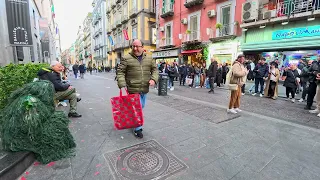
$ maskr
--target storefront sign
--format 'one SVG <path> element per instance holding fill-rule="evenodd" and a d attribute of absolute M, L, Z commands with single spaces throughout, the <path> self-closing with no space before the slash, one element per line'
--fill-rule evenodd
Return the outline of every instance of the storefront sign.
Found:
<path fill-rule="evenodd" d="M 290 39 L 295 38 L 309 37 L 314 36 L 320 36 L 320 27 L 318 24 L 317 26 L 313 26 L 298 28 L 289 29 L 283 30 L 279 30 L 272 33 L 272 40 Z"/>
<path fill-rule="evenodd" d="M 32 40 L 32 36 L 30 20 L 29 8 L 29 4 L 28 0 L 6 0 L 6 5 L 7 19 L 9 35 L 10 44 L 17 46 L 26 46 L 31 45 L 33 44 Z"/>
<path fill-rule="evenodd" d="M 176 50 L 171 50 L 163 51 L 153 52 L 152 57 L 153 58 L 158 58 L 173 57 L 178 57 L 179 51 L 178 49 L 174 49 Z"/>

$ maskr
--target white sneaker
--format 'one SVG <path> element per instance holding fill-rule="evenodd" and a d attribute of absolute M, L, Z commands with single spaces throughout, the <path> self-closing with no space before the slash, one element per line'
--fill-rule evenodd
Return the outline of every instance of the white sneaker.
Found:
<path fill-rule="evenodd" d="M 314 114 L 320 113 L 319 112 L 319 110 L 317 109 L 313 110 L 310 110 L 309 113 Z"/>
<path fill-rule="evenodd" d="M 260 97 L 263 97 L 262 93 L 261 95 L 260 93 Z"/>
<path fill-rule="evenodd" d="M 233 109 L 237 112 L 242 112 L 242 110 L 238 108 Z"/>
<path fill-rule="evenodd" d="M 252 96 L 256 96 L 256 93 L 253 93 Z"/>
<path fill-rule="evenodd" d="M 300 104 L 301 103 L 305 101 L 302 99 L 299 100 Z"/>
<path fill-rule="evenodd" d="M 172 87 L 171 86 L 170 91 L 173 91 L 174 89 L 174 87 Z"/>
<path fill-rule="evenodd" d="M 234 109 L 228 109 L 227 111 L 228 113 L 237 114 L 237 111 Z"/>
<path fill-rule="evenodd" d="M 316 116 L 319 117 L 320 117 L 320 113 Z"/>
<path fill-rule="evenodd" d="M 246 93 L 242 93 L 242 96 L 246 95 L 244 94 Z"/>
<path fill-rule="evenodd" d="M 290 100 L 293 102 L 291 103 L 295 103 L 295 99 Z"/>

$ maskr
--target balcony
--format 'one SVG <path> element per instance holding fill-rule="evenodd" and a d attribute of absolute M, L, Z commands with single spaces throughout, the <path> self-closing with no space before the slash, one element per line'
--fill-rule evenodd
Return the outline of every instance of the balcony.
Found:
<path fill-rule="evenodd" d="M 116 23 L 115 21 L 112 25 L 112 30 L 114 30 L 118 27 L 116 27 Z"/>
<path fill-rule="evenodd" d="M 111 8 L 110 3 L 108 6 L 107 4 L 106 13 L 107 14 L 111 12 Z"/>
<path fill-rule="evenodd" d="M 162 38 L 159 43 L 159 47 L 163 48 L 167 48 L 174 47 L 175 46 L 173 42 L 173 38 Z"/>
<path fill-rule="evenodd" d="M 116 27 L 120 27 L 122 25 L 121 22 L 121 18 L 117 17 L 119 18 L 116 20 Z"/>
<path fill-rule="evenodd" d="M 209 37 L 210 41 L 214 42 L 218 42 L 223 41 L 229 39 L 233 39 L 237 37 L 237 26 L 235 26 L 235 23 L 230 24 L 222 25 L 221 28 L 212 28 L 208 29 L 209 35 Z"/>
<path fill-rule="evenodd" d="M 184 6 L 187 8 L 190 8 L 194 6 L 202 4 L 204 1 L 205 0 L 185 0 Z"/>
<path fill-rule="evenodd" d="M 116 43 L 114 46 L 114 50 L 116 50 L 121 49 L 123 44 L 121 43 Z"/>
<path fill-rule="evenodd" d="M 266 7 L 271 7 L 267 9 L 265 8 L 259 8 L 258 13 L 259 11 L 259 13 L 258 17 L 254 17 L 248 20 L 243 22 L 244 23 L 239 26 L 242 28 L 257 27 L 261 25 L 276 24 L 283 22 L 303 20 L 307 20 L 308 18 L 315 17 L 320 17 L 320 0 L 316 0 L 310 1 L 306 0 L 302 1 L 296 1 L 282 2 L 275 4 L 269 3 L 263 6 Z M 245 15 L 245 13 L 242 14 Z"/>
<path fill-rule="evenodd" d="M 166 4 L 162 9 L 162 12 L 161 17 L 164 18 L 171 16 L 175 15 L 174 14 L 174 9 L 173 11 L 174 4 L 172 3 L 168 3 L 170 4 Z"/>
<path fill-rule="evenodd" d="M 99 48 L 103 48 L 105 46 L 103 44 L 99 44 Z"/>
<path fill-rule="evenodd" d="M 127 14 L 122 14 L 121 17 L 121 23 L 123 24 L 127 22 L 128 20 L 129 19 Z"/>
<path fill-rule="evenodd" d="M 99 45 L 95 45 L 94 51 L 95 51 L 99 50 Z"/>
<path fill-rule="evenodd" d="M 109 47 L 107 47 L 107 53 L 110 54 L 112 53 L 112 49 L 109 45 Z"/>
<path fill-rule="evenodd" d="M 99 56 L 95 56 L 94 59 L 95 60 L 101 60 L 102 58 L 102 56 L 100 54 Z"/>
<path fill-rule="evenodd" d="M 136 16 L 138 12 L 136 11 L 138 11 L 137 7 L 132 7 L 129 12 L 130 19 L 131 18 Z"/>
<path fill-rule="evenodd" d="M 110 0 L 111 2 L 111 9 L 115 8 L 116 6 L 116 0 Z"/>
<path fill-rule="evenodd" d="M 183 33 L 182 42 L 184 44 L 189 44 L 200 43 L 201 41 L 200 31 L 192 31 L 188 32 L 184 34 Z"/>
<path fill-rule="evenodd" d="M 121 2 L 121 0 L 116 0 L 116 4 Z"/>
<path fill-rule="evenodd" d="M 110 23 L 107 28 L 107 32 L 109 35 L 112 31 L 112 27 L 111 29 Z"/>

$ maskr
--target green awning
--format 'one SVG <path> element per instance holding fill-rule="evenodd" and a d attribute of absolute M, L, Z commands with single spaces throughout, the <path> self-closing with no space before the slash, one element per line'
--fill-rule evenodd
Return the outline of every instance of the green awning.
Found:
<path fill-rule="evenodd" d="M 241 51 L 245 52 L 252 51 L 272 50 L 291 49 L 295 49 L 299 50 L 299 48 L 304 49 L 316 49 L 314 50 L 320 49 L 320 37 L 306 37 L 304 38 L 288 39 L 282 40 L 266 41 L 262 42 L 246 43 L 242 43 L 240 47 Z"/>

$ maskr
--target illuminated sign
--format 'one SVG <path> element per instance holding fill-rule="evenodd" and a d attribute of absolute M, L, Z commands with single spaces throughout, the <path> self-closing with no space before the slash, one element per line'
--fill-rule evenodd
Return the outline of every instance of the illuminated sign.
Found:
<path fill-rule="evenodd" d="M 307 27 L 297 28 L 282 30 L 274 31 L 272 34 L 272 40 L 280 40 L 285 39 L 300 38 L 305 37 L 320 36 L 320 26 L 318 25 L 316 26 L 311 26 Z"/>

